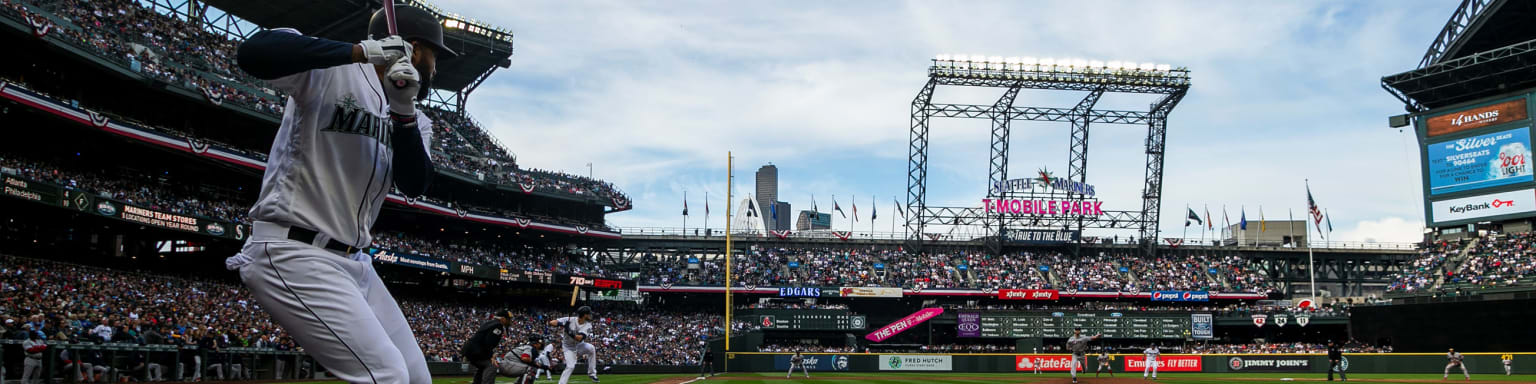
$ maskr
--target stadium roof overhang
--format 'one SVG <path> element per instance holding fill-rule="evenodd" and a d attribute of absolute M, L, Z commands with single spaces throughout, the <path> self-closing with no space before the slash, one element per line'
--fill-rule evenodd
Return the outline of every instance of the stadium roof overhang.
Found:
<path fill-rule="evenodd" d="M 1529 21 L 1536 18 L 1536 2 L 1501 0 L 1464 0 L 1433 42 L 1420 63 L 1418 69 L 1383 77 L 1381 86 L 1405 103 L 1408 112 L 1415 113 L 1536 86 L 1536 24 Z"/>
<path fill-rule="evenodd" d="M 235 0 L 203 0 L 207 4 L 264 28 L 292 27 L 308 35 L 351 42 L 365 38 L 368 20 L 374 11 L 383 7 L 378 0 L 277 0 L 257 1 Z M 424 2 L 413 0 L 397 0 L 396 4 L 409 4 L 419 6 L 437 15 L 445 24 L 445 45 L 461 55 L 455 58 L 438 62 L 438 74 L 433 80 L 433 87 L 452 92 L 469 92 L 498 67 L 504 68 L 510 65 L 510 57 L 513 52 L 512 33 L 444 11 Z"/>

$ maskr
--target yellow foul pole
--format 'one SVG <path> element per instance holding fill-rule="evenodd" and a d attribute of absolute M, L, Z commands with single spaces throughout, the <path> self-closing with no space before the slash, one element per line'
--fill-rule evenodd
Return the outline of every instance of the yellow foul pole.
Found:
<path fill-rule="evenodd" d="M 728 150 L 728 174 L 727 197 L 727 221 L 726 225 L 725 268 L 726 277 L 725 282 L 725 350 L 730 351 L 730 339 L 732 327 L 732 300 L 731 296 L 732 278 L 732 235 L 731 227 L 732 213 L 733 169 L 733 157 Z"/>

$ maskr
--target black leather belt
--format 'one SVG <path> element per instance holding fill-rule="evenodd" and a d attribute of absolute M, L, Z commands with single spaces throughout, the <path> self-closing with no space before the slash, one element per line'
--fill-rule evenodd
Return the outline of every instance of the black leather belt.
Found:
<path fill-rule="evenodd" d="M 289 228 L 288 235 L 288 239 L 313 245 L 318 232 L 295 226 Z M 340 252 L 349 255 L 360 250 L 347 244 L 332 239 L 327 242 L 323 248 L 334 251 Z"/>

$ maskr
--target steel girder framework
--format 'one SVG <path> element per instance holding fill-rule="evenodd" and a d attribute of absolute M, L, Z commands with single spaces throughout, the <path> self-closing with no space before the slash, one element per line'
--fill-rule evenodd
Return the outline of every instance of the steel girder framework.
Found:
<path fill-rule="evenodd" d="M 1175 76 L 1118 78 L 1111 76 L 1049 74 L 1045 75 L 930 67 L 929 78 L 911 103 L 907 204 L 907 242 L 910 247 L 920 249 L 924 240 L 925 227 L 929 225 L 983 225 L 990 236 L 987 245 L 995 251 L 999 249 L 1008 229 L 1060 229 L 1109 228 L 1138 230 L 1145 253 L 1155 252 L 1159 224 L 1167 117 L 1189 89 L 1187 70 Z M 992 121 L 988 186 L 1008 180 L 1008 161 L 1011 121 L 1065 121 L 1071 124 L 1067 180 L 1087 182 L 1089 130 L 1091 124 L 1146 124 L 1149 130 L 1145 143 L 1146 165 L 1141 211 L 1107 211 L 1099 217 L 1022 216 L 997 213 L 989 214 L 977 207 L 931 207 L 926 204 L 928 155 L 930 124 L 934 117 L 985 119 Z M 967 86 L 1005 89 L 993 105 L 944 104 L 932 102 L 933 92 L 940 86 Z M 1025 107 L 1012 105 L 1022 89 L 1084 91 L 1088 94 L 1071 108 Z M 1095 106 L 1104 93 L 1163 94 L 1145 111 L 1095 110 Z M 1083 199 L 1083 195 L 1060 192 L 1028 194 L 1032 198 Z M 990 198 L 1019 197 L 1015 192 L 995 193 L 989 189 Z"/>

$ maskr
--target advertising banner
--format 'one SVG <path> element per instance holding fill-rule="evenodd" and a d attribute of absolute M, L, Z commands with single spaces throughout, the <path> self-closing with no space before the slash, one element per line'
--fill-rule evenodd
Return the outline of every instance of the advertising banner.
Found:
<path fill-rule="evenodd" d="M 952 357 L 947 355 L 879 355 L 881 363 L 878 369 L 884 371 L 952 371 Z"/>
<path fill-rule="evenodd" d="M 50 183 L 34 182 L 27 179 L 4 175 L 3 195 L 30 201 L 57 206 L 68 205 L 68 201 L 62 198 L 64 189 Z"/>
<path fill-rule="evenodd" d="M 1275 357 L 1257 356 L 1233 356 L 1228 359 L 1228 367 L 1231 371 L 1254 372 L 1287 372 L 1310 371 L 1311 360 L 1305 356 L 1279 356 Z"/>
<path fill-rule="evenodd" d="M 1428 144 L 1426 149 L 1428 177 L 1431 195 L 1471 190 L 1532 181 L 1531 146 L 1528 127 L 1500 131 L 1449 141 Z"/>
<path fill-rule="evenodd" d="M 1164 355 L 1158 357 L 1157 364 L 1157 370 L 1160 372 L 1202 372 L 1201 356 L 1168 356 Z M 1127 356 L 1124 360 L 1124 367 L 1126 371 L 1133 372 L 1143 372 L 1147 362 L 1145 356 Z"/>
<path fill-rule="evenodd" d="M 904 296 L 901 288 L 885 287 L 841 287 L 840 292 L 840 296 L 845 297 L 887 298 L 899 298 Z"/>
<path fill-rule="evenodd" d="M 522 282 L 540 284 L 554 284 L 554 274 L 543 272 L 514 270 L 500 269 L 498 278 L 503 281 Z"/>
<path fill-rule="evenodd" d="M 1430 117 L 1425 120 L 1427 136 L 1431 137 L 1480 128 L 1508 122 L 1526 119 L 1528 115 L 1526 98 L 1521 98 L 1485 106 L 1462 110 Z"/>
<path fill-rule="evenodd" d="M 1508 215 L 1536 213 L 1536 190 L 1528 189 L 1510 191 L 1431 202 L 1431 221 L 1436 224 L 1467 220 L 1475 220 L 1485 218 Z"/>
<path fill-rule="evenodd" d="M 981 337 L 981 328 L 980 321 L 981 315 L 978 313 L 958 313 L 957 337 L 966 338 L 970 338 Z"/>
<path fill-rule="evenodd" d="M 1193 339 L 1200 340 L 1212 339 L 1214 335 L 1213 329 L 1214 325 L 1213 315 L 1208 313 L 1191 314 L 1191 336 Z"/>
<path fill-rule="evenodd" d="M 880 328 L 865 336 L 866 339 L 875 342 L 882 342 L 891 337 L 940 315 L 944 312 L 944 308 L 925 308 Z"/>
<path fill-rule="evenodd" d="M 1026 371 L 1033 372 L 1038 366 L 1041 371 L 1048 372 L 1067 372 L 1071 369 L 1072 360 L 1070 356 L 1066 355 L 1019 355 L 1015 357 L 1016 371 Z"/>
<path fill-rule="evenodd" d="M 579 275 L 558 275 L 556 281 L 567 285 L 608 289 L 635 289 L 636 285 L 631 281 L 591 277 Z"/>
<path fill-rule="evenodd" d="M 815 371 L 847 371 L 849 366 L 848 361 L 848 356 L 844 355 L 802 355 L 802 362 L 808 370 Z M 792 355 L 774 355 L 774 366 L 776 371 L 784 371 L 789 368 Z"/>
<path fill-rule="evenodd" d="M 997 292 L 997 298 L 1001 300 L 1059 300 L 1059 293 L 1057 290 L 1045 289 L 1002 289 Z"/>
<path fill-rule="evenodd" d="M 369 253 L 376 262 L 401 265 L 441 272 L 450 272 L 449 262 L 436 259 L 376 248 L 370 248 Z"/>
<path fill-rule="evenodd" d="M 811 287 L 781 287 L 779 290 L 779 297 L 820 297 L 822 293 L 821 288 Z"/>
<path fill-rule="evenodd" d="M 1150 297 L 1152 301 L 1187 302 L 1204 302 L 1209 301 L 1210 296 L 1208 292 L 1204 291 L 1154 291 Z"/>
<path fill-rule="evenodd" d="M 126 203 L 75 190 L 67 190 L 41 182 L 30 182 L 31 191 L 47 191 L 55 188 L 62 191 L 63 200 L 56 202 L 32 199 L 35 196 L 17 196 L 12 189 L 20 179 L 7 177 L 6 195 L 45 203 L 50 205 L 59 204 L 86 213 L 93 214 L 152 227 L 200 234 L 210 236 L 243 241 L 249 232 L 249 227 L 228 222 L 167 212 Z"/>
<path fill-rule="evenodd" d="M 1064 230 L 1060 231 L 1050 230 L 1008 230 L 1004 232 L 1004 237 L 1007 242 L 1017 244 L 1063 244 L 1077 241 L 1080 237 L 1080 231 L 1068 231 Z"/>

